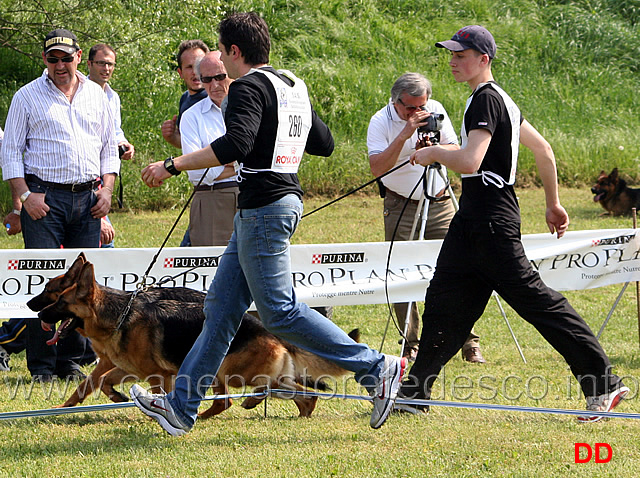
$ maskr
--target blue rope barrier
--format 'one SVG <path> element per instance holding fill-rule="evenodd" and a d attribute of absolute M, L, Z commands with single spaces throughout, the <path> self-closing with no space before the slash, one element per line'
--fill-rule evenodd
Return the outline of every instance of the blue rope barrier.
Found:
<path fill-rule="evenodd" d="M 610 412 L 588 412 L 584 410 L 578 410 L 506 405 L 458 402 L 437 400 L 411 399 L 397 398 L 396 403 L 409 405 L 430 406 L 500 411 L 568 415 L 576 416 L 587 415 L 614 418 L 640 419 L 640 414 L 636 413 Z M 44 409 L 29 411 L 8 412 L 0 413 L 0 420 L 10 420 L 24 418 L 28 418 L 103 411 L 128 408 L 136 406 L 133 402 L 124 402 L 122 403 L 114 403 L 72 407 Z M 363 395 L 327 393 L 312 391 L 298 391 L 283 389 L 270 389 L 263 392 L 231 394 L 207 396 L 202 400 L 207 401 L 211 400 L 234 399 L 252 397 L 267 397 L 274 394 L 291 397 L 297 396 L 316 397 L 326 399 L 333 399 L 337 398 L 351 400 L 372 401 L 371 397 Z"/>
<path fill-rule="evenodd" d="M 10 420 L 22 418 L 29 418 L 47 416 L 53 416 L 80 413 L 104 411 L 134 407 L 135 403 L 132 401 L 127 402 L 90 405 L 84 405 L 71 407 L 43 409 L 30 411 L 6 412 L 0 414 L 0 420 Z M 230 399 L 251 397 L 266 396 L 266 392 L 256 392 L 258 393 L 238 394 L 230 394 L 210 396 L 206 396 L 203 400 L 213 400 Z"/>

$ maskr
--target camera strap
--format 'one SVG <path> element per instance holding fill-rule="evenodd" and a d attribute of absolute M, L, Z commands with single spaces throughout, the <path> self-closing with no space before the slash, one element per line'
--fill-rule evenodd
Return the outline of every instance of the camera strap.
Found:
<path fill-rule="evenodd" d="M 117 198 L 118 206 L 121 210 L 123 207 L 123 191 L 122 174 L 118 174 L 119 182 L 119 188 Z"/>

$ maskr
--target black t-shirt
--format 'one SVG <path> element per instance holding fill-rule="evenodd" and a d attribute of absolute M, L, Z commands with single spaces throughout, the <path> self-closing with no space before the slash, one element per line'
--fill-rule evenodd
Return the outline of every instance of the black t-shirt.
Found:
<path fill-rule="evenodd" d="M 181 117 L 184 112 L 192 106 L 197 103 L 203 99 L 208 97 L 207 91 L 203 89 L 194 94 L 190 94 L 188 90 L 184 92 L 180 99 L 179 106 L 179 112 L 176 123 L 176 128 L 180 129 L 179 128 Z"/>
<path fill-rule="evenodd" d="M 276 93 L 272 83 L 265 75 L 258 73 L 250 73 L 236 80 L 230 85 L 225 116 L 226 134 L 214 141 L 211 146 L 221 164 L 228 164 L 236 160 L 251 169 L 270 169 L 274 151 L 278 124 L 278 107 Z M 263 171 L 255 174 L 246 174 L 240 183 L 239 208 L 255 208 L 267 205 L 291 193 L 302 197 L 303 193 L 296 174 Z M 330 130 L 312 110 L 312 126 L 308 136 L 305 151 L 312 155 L 328 156 L 333 152 L 334 142 Z M 278 73 L 271 67 L 262 68 L 274 73 L 289 85 L 293 84 L 292 80 Z"/>
<path fill-rule="evenodd" d="M 476 176 L 463 177 L 460 204 L 460 214 L 468 220 L 500 219 L 520 222 L 519 206 L 513 186 L 517 161 L 520 125 L 523 119 L 517 106 L 496 83 L 491 82 L 479 86 L 472 95 L 464 115 L 463 126 L 463 137 L 474 129 L 487 129 L 492 135 L 490 144 Z"/>

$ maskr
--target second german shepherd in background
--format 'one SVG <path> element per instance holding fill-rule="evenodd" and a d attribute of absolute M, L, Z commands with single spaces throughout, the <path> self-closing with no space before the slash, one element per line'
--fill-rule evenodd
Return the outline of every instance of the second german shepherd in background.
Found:
<path fill-rule="evenodd" d="M 600 174 L 595 185 L 590 189 L 594 195 L 593 201 L 600 203 L 606 212 L 601 215 L 611 215 L 618 216 L 631 214 L 632 208 L 640 209 L 640 189 L 635 189 L 628 187 L 625 181 L 619 177 L 618 169 L 614 168 L 608 176 L 603 169 Z"/>
<path fill-rule="evenodd" d="M 86 262 L 81 266 L 76 282 L 60 293 L 55 303 L 42 310 L 38 315 L 46 328 L 63 319 L 55 334 L 56 338 L 75 327 L 80 327 L 101 356 L 106 356 L 115 367 L 100 373 L 101 388 L 113 389 L 113 385 L 138 379 L 148 380 L 154 392 L 171 391 L 174 385 L 173 380 L 182 362 L 201 331 L 204 318 L 202 302 L 188 302 L 177 300 L 136 298 L 119 331 L 117 325 L 130 297 L 129 293 L 99 285 L 95 280 L 93 264 Z M 328 388 L 321 378 L 343 376 L 349 372 L 332 363 L 283 341 L 267 331 L 259 320 L 246 313 L 238 331 L 222 364 L 212 387 L 216 394 L 227 394 L 227 386 L 237 387 L 280 388 L 302 391 L 305 386 L 324 390 Z M 318 397 L 292 396 L 301 416 L 308 417 L 313 412 Z M 229 400 L 214 400 L 211 408 L 200 414 L 202 418 L 213 416 L 227 409 L 233 401 Z M 99 378 L 92 374 L 63 406 L 71 406 L 81 402 L 86 395 L 87 380 Z M 246 398 L 241 406 L 251 409 L 262 402 L 261 398 Z M 128 399 L 117 391 L 109 397 L 116 402 Z M 359 335 L 357 329 L 349 333 L 356 341 Z M 162 288 L 167 295 L 172 288 Z"/>

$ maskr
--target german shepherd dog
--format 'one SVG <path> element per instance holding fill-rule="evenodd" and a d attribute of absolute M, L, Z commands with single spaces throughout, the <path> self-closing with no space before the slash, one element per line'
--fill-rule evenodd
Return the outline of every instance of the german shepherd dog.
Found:
<path fill-rule="evenodd" d="M 594 196 L 593 200 L 600 203 L 605 210 L 601 215 L 612 215 L 616 216 L 623 215 L 629 215 L 634 207 L 640 210 L 640 189 L 635 189 L 628 187 L 625 181 L 619 177 L 618 169 L 614 168 L 611 174 L 607 175 L 605 171 L 601 171 L 596 183 L 591 189 Z"/>
<path fill-rule="evenodd" d="M 118 383 L 117 377 L 127 375 L 123 371 L 117 368 L 110 358 L 100 347 L 100 343 L 92 343 L 92 347 L 99 359 L 97 365 L 87 379 L 81 383 L 72 395 L 61 407 L 67 407 L 74 406 L 82 402 L 86 396 L 95 391 L 95 384 L 99 383 L 101 391 L 114 402 L 122 402 L 130 400 L 112 386 Z M 69 269 L 63 274 L 49 280 L 42 292 L 30 300 L 27 304 L 30 309 L 36 312 L 40 311 L 56 302 L 64 290 L 75 284 L 79 277 L 83 265 L 87 262 L 85 254 L 81 252 Z M 205 294 L 199 291 L 187 288 L 153 288 L 137 295 L 141 300 L 152 301 L 164 299 L 174 299 L 189 302 L 203 303 Z M 65 317 L 64 327 L 61 326 L 48 343 L 52 345 L 76 328 L 83 336 L 87 336 L 79 322 L 72 317 Z M 131 292 L 126 296 L 130 298 Z M 48 330 L 48 326 L 43 326 Z"/>
<path fill-rule="evenodd" d="M 74 282 L 58 294 L 56 301 L 41 310 L 39 316 L 45 329 L 62 320 L 55 334 L 55 339 L 76 328 L 90 338 L 95 351 L 101 358 L 95 370 L 62 406 L 72 406 L 79 403 L 94 390 L 94 384 L 99 381 L 101 390 L 115 402 L 127 401 L 127 397 L 113 389 L 114 385 L 141 378 L 149 382 L 153 392 L 170 391 L 175 387 L 173 380 L 182 362 L 201 331 L 204 320 L 203 305 L 204 293 L 199 293 L 199 300 L 181 297 L 182 291 L 174 291 L 176 298 L 170 299 L 173 288 L 157 288 L 137 295 L 119 330 L 117 326 L 131 297 L 130 293 L 99 285 L 95 280 L 93 264 L 84 261 L 78 271 L 73 271 L 70 276 L 77 275 Z M 227 387 L 255 387 L 258 392 L 272 387 L 301 391 L 308 387 L 325 390 L 329 387 L 321 378 L 342 376 L 349 372 L 332 363 L 283 341 L 268 332 L 257 318 L 246 313 L 212 386 L 215 394 L 227 394 Z M 315 408 L 317 398 L 288 394 L 282 398 L 294 399 L 301 417 L 309 417 Z M 212 407 L 201 413 L 201 419 L 217 415 L 231 406 L 231 399 L 213 401 Z M 248 397 L 241 405 L 248 409 L 256 407 L 265 397 Z M 59 283 L 68 282 L 71 277 L 51 279 Z M 359 336 L 357 329 L 349 333 L 356 341 Z M 144 296 L 148 293 L 162 296 Z M 102 356 L 107 359 L 104 367 Z"/>

